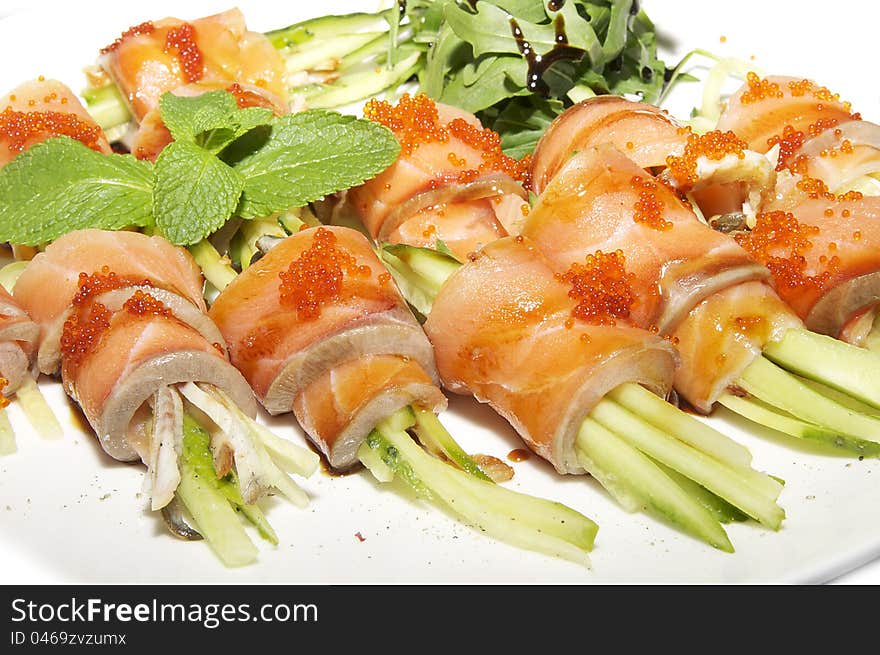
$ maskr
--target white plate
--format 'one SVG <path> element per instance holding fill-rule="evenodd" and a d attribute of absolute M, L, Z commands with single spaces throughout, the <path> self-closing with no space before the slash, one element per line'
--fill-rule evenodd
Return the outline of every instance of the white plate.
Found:
<path fill-rule="evenodd" d="M 718 411 L 709 421 L 752 449 L 757 467 L 788 480 L 780 500 L 788 514 L 783 529 L 777 534 L 748 523 L 728 527 L 737 553 L 724 554 L 641 514 L 627 515 L 590 478 L 557 476 L 537 457 L 516 465 L 512 488 L 558 500 L 589 515 L 601 525 L 590 570 L 490 540 L 424 503 L 376 484 L 366 472 L 341 478 L 318 474 L 303 483 L 314 499 L 305 512 L 275 501 L 267 512 L 282 541 L 275 550 L 261 541 L 259 563 L 239 570 L 225 570 L 203 543 L 183 543 L 169 536 L 158 518 L 145 510 L 145 498 L 140 493 L 143 467 L 118 464 L 104 455 L 90 436 L 81 431 L 58 384 L 44 381 L 43 388 L 66 427 L 63 441 L 45 442 L 32 434 L 14 405 L 9 411 L 18 430 L 19 453 L 0 459 L 0 583 L 100 582 L 319 583 L 722 583 L 827 581 L 880 555 L 879 462 L 831 456 Z M 737 3 L 666 2 L 643 3 L 663 34 L 668 64 L 693 46 L 749 59 L 765 71 L 810 76 L 838 91 L 869 119 L 880 115 L 869 47 L 875 40 L 873 20 L 864 15 L 863 3 L 838 0 L 834 12 L 822 11 L 821 19 L 789 10 L 790 4 L 741 0 Z M 93 61 L 97 49 L 132 24 L 166 15 L 192 18 L 229 8 L 221 1 L 175 2 L 160 0 L 140 5 L 116 2 L 40 3 L 38 10 L 25 9 L 22 1 L 0 6 L 0 41 L 0 92 L 40 73 L 82 88 L 81 67 Z M 468 398 L 454 398 L 443 420 L 468 450 L 502 457 L 522 444 L 503 420 Z M 291 24 L 318 11 L 342 13 L 354 8 L 375 9 L 378 1 L 351 2 L 239 2 L 252 29 L 265 30 Z M 687 110 L 697 102 L 700 87 L 685 84 L 675 98 L 675 110 Z M 303 437 L 291 418 L 270 421 L 278 433 L 299 440 Z"/>

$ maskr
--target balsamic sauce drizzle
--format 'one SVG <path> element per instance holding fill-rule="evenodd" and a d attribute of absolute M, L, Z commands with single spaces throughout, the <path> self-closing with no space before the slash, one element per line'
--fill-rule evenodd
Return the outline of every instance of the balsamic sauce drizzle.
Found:
<path fill-rule="evenodd" d="M 579 60 L 584 54 L 582 50 L 570 46 L 565 29 L 565 20 L 563 14 L 559 14 L 554 18 L 555 39 L 555 45 L 550 51 L 542 55 L 536 52 L 529 41 L 525 37 L 516 19 L 512 17 L 509 20 L 511 31 L 520 53 L 525 59 L 528 65 L 526 80 L 526 87 L 529 91 L 540 93 L 545 96 L 549 96 L 549 88 L 543 77 L 548 68 L 558 61 L 566 59 Z M 564 0 L 549 0 L 548 7 L 555 12 L 564 5 Z"/>

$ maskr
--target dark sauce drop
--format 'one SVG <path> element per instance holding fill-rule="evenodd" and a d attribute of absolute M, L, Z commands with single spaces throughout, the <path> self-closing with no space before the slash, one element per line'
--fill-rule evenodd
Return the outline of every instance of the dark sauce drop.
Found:
<path fill-rule="evenodd" d="M 640 10 L 640 4 L 639 0 L 634 0 L 630 8 L 630 14 L 634 16 L 638 14 Z"/>
<path fill-rule="evenodd" d="M 565 3 L 565 0 L 549 0 L 547 4 L 547 8 L 551 11 L 557 12 L 561 10 Z"/>
<path fill-rule="evenodd" d="M 407 0 L 397 0 L 398 11 L 401 18 L 405 16 L 407 7 Z"/>
<path fill-rule="evenodd" d="M 554 21 L 555 37 L 555 45 L 550 51 L 542 55 L 535 52 L 531 44 L 525 37 L 518 23 L 514 17 L 509 20 L 512 35 L 516 41 L 519 51 L 528 64 L 526 79 L 526 86 L 529 91 L 539 93 L 545 96 L 549 95 L 549 89 L 543 78 L 544 74 L 555 62 L 566 59 L 577 60 L 583 56 L 583 51 L 569 46 L 567 35 L 565 31 L 565 21 L 563 15 L 557 15 Z"/>
<path fill-rule="evenodd" d="M 653 69 L 648 66 L 644 66 L 641 71 L 641 75 L 642 79 L 646 82 L 650 82 L 652 80 L 654 72 Z"/>
<path fill-rule="evenodd" d="M 516 462 L 520 462 L 525 461 L 529 459 L 531 455 L 530 451 L 523 449 L 516 449 L 509 452 L 507 456 L 508 460 Z"/>

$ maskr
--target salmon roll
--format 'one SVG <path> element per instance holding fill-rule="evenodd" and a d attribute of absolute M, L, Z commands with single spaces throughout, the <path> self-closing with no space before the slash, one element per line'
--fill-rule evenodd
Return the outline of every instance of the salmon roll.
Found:
<path fill-rule="evenodd" d="M 355 421 L 356 412 L 341 409 L 362 407 L 376 401 L 377 396 L 408 387 L 408 383 L 367 385 L 357 384 L 364 374 L 361 368 L 377 367 L 383 360 L 369 359 L 382 355 L 395 357 L 407 364 L 394 374 L 405 378 L 414 376 L 433 386 L 438 376 L 429 342 L 365 237 L 351 228 L 331 226 L 304 229 L 279 242 L 224 289 L 210 308 L 209 316 L 215 321 L 230 349 L 231 360 L 247 379 L 261 403 L 272 415 L 294 411 L 303 426 L 327 425 L 327 421 L 314 418 L 327 411 L 317 409 L 315 399 L 334 390 L 331 397 L 338 398 L 338 410 L 349 416 L 337 433 Z M 357 462 L 356 449 L 377 421 L 370 422 L 354 437 L 339 440 L 349 446 L 336 450 L 337 438 L 321 428 L 309 432 L 334 467 L 349 468 Z M 418 399 L 427 400 L 428 408 L 445 408 L 445 398 L 420 391 L 408 395 L 409 401 L 393 408 L 388 415 Z M 337 370 L 343 363 L 361 361 L 353 368 Z M 395 376 L 386 372 L 375 379 L 389 379 Z M 353 393 L 363 395 L 356 400 L 344 397 Z M 350 390 L 343 381 L 355 384 Z"/>
<path fill-rule="evenodd" d="M 151 111 L 157 109 L 162 94 L 196 82 L 255 85 L 286 101 L 285 68 L 283 60 L 264 35 L 248 30 L 243 14 L 237 8 L 225 12 L 191 21 L 169 18 L 141 23 L 123 32 L 117 40 L 102 49 L 99 64 L 119 88 L 137 122 L 142 121 Z"/>
<path fill-rule="evenodd" d="M 141 460 L 147 466 L 151 510 L 161 510 L 171 531 L 184 539 L 206 538 L 225 563 L 236 566 L 252 562 L 257 554 L 232 508 L 238 508 L 272 542 L 278 541 L 255 502 L 275 489 L 300 506 L 307 502 L 307 496 L 275 462 L 281 460 L 288 471 L 308 475 L 317 467 L 317 458 L 307 451 L 279 439 L 253 421 L 258 407 L 247 381 L 228 359 L 220 334 L 207 315 L 201 293 L 203 279 L 186 251 L 160 238 L 133 232 L 85 230 L 66 234 L 28 263 L 14 289 L 16 300 L 36 311 L 39 337 L 53 342 L 47 347 L 66 393 L 78 403 L 105 453 L 119 461 Z M 195 529 L 180 514 L 176 501 L 181 501 L 197 524 Z"/>
<path fill-rule="evenodd" d="M 231 361 L 241 370 L 265 408 L 272 414 L 291 413 L 334 470 L 346 471 L 362 463 L 379 481 L 388 482 L 398 476 L 422 496 L 432 498 L 490 535 L 531 549 L 582 561 L 594 542 L 596 527 L 592 521 L 565 506 L 534 498 L 497 486 L 441 425 L 435 414 L 445 409 L 447 402 L 439 387 L 432 346 L 365 236 L 353 229 L 335 226 L 302 229 L 270 246 L 221 292 L 209 311 L 230 346 Z M 414 432 L 425 451 L 410 438 L 409 429 Z"/>
<path fill-rule="evenodd" d="M 40 372 L 54 374 L 60 370 L 60 339 L 64 323 L 78 305 L 84 302 L 82 288 L 87 289 L 90 300 L 94 291 L 100 291 L 97 300 L 116 310 L 137 290 L 145 290 L 173 309 L 177 317 L 195 327 L 212 343 L 217 343 L 224 349 L 222 337 L 206 315 L 206 307 L 202 292 L 204 284 L 199 268 L 186 250 L 172 245 L 162 237 L 150 237 L 137 232 L 88 229 L 70 233 L 59 238 L 33 259 L 18 279 L 13 294 L 39 326 L 41 334 L 37 360 Z"/>
<path fill-rule="evenodd" d="M 91 149 L 107 154 L 112 151 L 103 131 L 94 121 L 73 92 L 61 82 L 43 78 L 20 84 L 0 100 L 0 167 L 34 145 L 52 137 L 65 136 L 78 140 Z"/>
<path fill-rule="evenodd" d="M 376 241 L 433 247 L 440 240 L 462 261 L 474 250 L 508 233 L 514 225 L 522 221 L 528 210 L 527 193 L 522 185 L 527 181 L 528 163 L 507 156 L 501 151 L 499 135 L 481 125 L 475 116 L 462 110 L 435 102 L 424 95 L 404 95 L 396 105 L 377 100 L 369 101 L 364 110 L 365 117 L 390 128 L 401 144 L 401 153 L 396 162 L 380 175 L 347 193 L 347 201 Z"/>

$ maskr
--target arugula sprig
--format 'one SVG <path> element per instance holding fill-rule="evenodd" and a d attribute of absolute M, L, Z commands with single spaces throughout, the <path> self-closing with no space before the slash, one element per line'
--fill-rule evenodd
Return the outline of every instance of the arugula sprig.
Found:
<path fill-rule="evenodd" d="M 72 230 L 87 228 L 114 229 L 134 227 L 155 229 L 177 245 L 194 245 L 222 227 L 231 217 L 255 218 L 291 209 L 359 184 L 383 171 L 399 156 L 399 145 L 389 130 L 369 121 L 322 110 L 278 117 L 263 108 L 239 108 L 233 96 L 225 91 L 215 91 L 194 97 L 162 96 L 160 113 L 174 140 L 162 150 L 154 165 L 125 154 L 101 154 L 68 137 L 51 138 L 21 154 L 0 171 L 0 241 L 29 245 L 45 244 Z"/>

